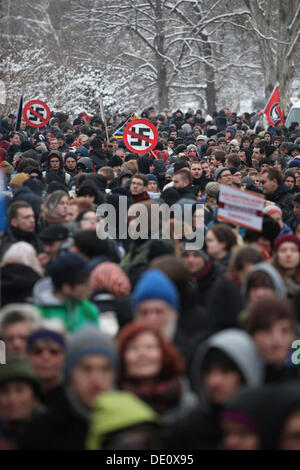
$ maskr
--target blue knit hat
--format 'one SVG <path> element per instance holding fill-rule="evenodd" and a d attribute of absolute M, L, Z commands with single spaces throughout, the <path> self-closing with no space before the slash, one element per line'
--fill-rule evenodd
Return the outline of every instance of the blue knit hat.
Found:
<path fill-rule="evenodd" d="M 148 300 L 160 300 L 165 302 L 171 306 L 175 310 L 180 311 L 180 306 L 179 295 L 176 287 L 172 281 L 161 271 L 157 269 L 149 269 L 143 274 L 134 288 L 132 302 L 133 311 L 135 311 L 139 304 Z"/>
<path fill-rule="evenodd" d="M 149 180 L 147 181 L 155 181 L 158 185 L 158 180 L 156 176 L 152 174 L 148 173 L 150 174 L 146 174 L 147 179 Z"/>
<path fill-rule="evenodd" d="M 288 164 L 288 168 L 292 168 L 295 167 L 300 168 L 300 161 L 299 159 L 295 159 L 293 160 Z"/>
<path fill-rule="evenodd" d="M 88 157 L 89 155 L 89 151 L 86 147 L 82 146 L 80 148 L 79 146 L 75 152 L 76 156 L 79 153 L 85 157 Z"/>
<path fill-rule="evenodd" d="M 64 159 L 64 163 L 67 159 L 68 158 L 73 158 L 77 163 L 77 159 L 78 159 L 76 154 L 73 152 L 67 152 L 65 155 Z"/>

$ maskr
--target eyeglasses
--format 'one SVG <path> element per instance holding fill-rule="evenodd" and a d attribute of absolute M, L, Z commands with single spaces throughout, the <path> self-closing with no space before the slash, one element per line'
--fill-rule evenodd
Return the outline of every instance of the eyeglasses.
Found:
<path fill-rule="evenodd" d="M 92 222 L 96 222 L 100 221 L 100 218 L 84 217 L 82 219 L 83 221 Z"/>
<path fill-rule="evenodd" d="M 144 186 L 144 184 L 139 182 L 131 182 L 131 185 L 136 186 Z"/>

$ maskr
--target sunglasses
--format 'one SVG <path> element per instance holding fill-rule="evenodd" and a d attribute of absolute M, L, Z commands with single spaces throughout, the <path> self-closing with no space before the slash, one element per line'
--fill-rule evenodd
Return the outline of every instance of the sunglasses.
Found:
<path fill-rule="evenodd" d="M 39 176 L 30 176 L 30 179 L 34 179 L 39 180 Z"/>
<path fill-rule="evenodd" d="M 58 355 L 62 353 L 61 349 L 52 347 L 50 348 L 48 348 L 36 347 L 32 349 L 31 352 L 34 355 L 39 355 L 43 354 L 43 352 L 47 351 L 52 355 Z"/>

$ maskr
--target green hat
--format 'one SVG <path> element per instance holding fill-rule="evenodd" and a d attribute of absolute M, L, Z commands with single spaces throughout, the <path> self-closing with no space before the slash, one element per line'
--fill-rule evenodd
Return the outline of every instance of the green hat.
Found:
<path fill-rule="evenodd" d="M 111 433 L 118 431 L 140 424 L 148 423 L 158 425 L 160 424 L 158 415 L 147 405 L 131 393 L 122 391 L 114 391 L 101 394 L 94 402 L 93 416 L 87 440 L 87 450 L 99 450 L 102 448 L 104 439 Z"/>
<path fill-rule="evenodd" d="M 6 363 L 0 366 L 0 386 L 13 381 L 23 381 L 29 383 L 33 388 L 37 395 L 39 396 L 41 392 L 41 385 L 38 379 L 35 374 L 32 366 L 30 361 L 27 357 L 15 354 L 9 353 L 6 358 Z"/>

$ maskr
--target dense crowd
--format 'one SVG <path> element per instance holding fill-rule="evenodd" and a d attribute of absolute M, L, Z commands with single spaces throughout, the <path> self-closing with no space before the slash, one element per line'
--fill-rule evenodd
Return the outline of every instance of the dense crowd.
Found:
<path fill-rule="evenodd" d="M 288 129 L 279 121 L 272 126 L 263 126 L 257 113 L 238 115 L 225 109 L 205 118 L 200 110 L 159 113 L 150 106 L 139 115 L 153 122 L 158 131 L 159 140 L 154 150 L 142 156 L 128 151 L 120 134 L 130 115 L 116 112 L 107 116 L 107 133 L 100 115 L 90 116 L 82 112 L 74 120 L 64 113 L 53 113 L 50 122 L 43 128 L 29 127 L 23 119 L 16 127 L 16 115 L 2 116 L 0 120 L 0 153 L 3 182 L 1 197 L 6 206 L 7 226 L 1 237 L 1 289 L 0 336 L 6 347 L 6 363 L 0 365 L 0 449 L 167 449 L 227 449 L 231 450 L 300 449 L 300 374 L 297 342 L 300 318 L 300 125 L 294 122 Z M 265 198 L 261 231 L 218 221 L 219 192 L 222 184 L 261 195 Z M 194 217 L 189 227 L 172 217 L 169 240 L 162 236 L 162 219 L 157 220 L 153 237 L 153 205 L 189 206 Z M 103 220 L 98 210 L 104 202 L 119 211 L 121 199 L 126 201 L 128 237 L 121 236 L 120 221 L 117 217 L 115 236 L 100 238 L 98 228 Z M 143 205 L 150 221 L 148 237 L 134 239 L 128 235 L 136 219 L 130 212 L 138 203 Z M 201 249 L 187 247 L 186 233 L 201 223 L 205 242 Z M 195 217 L 200 206 L 204 212 L 202 219 Z"/>

